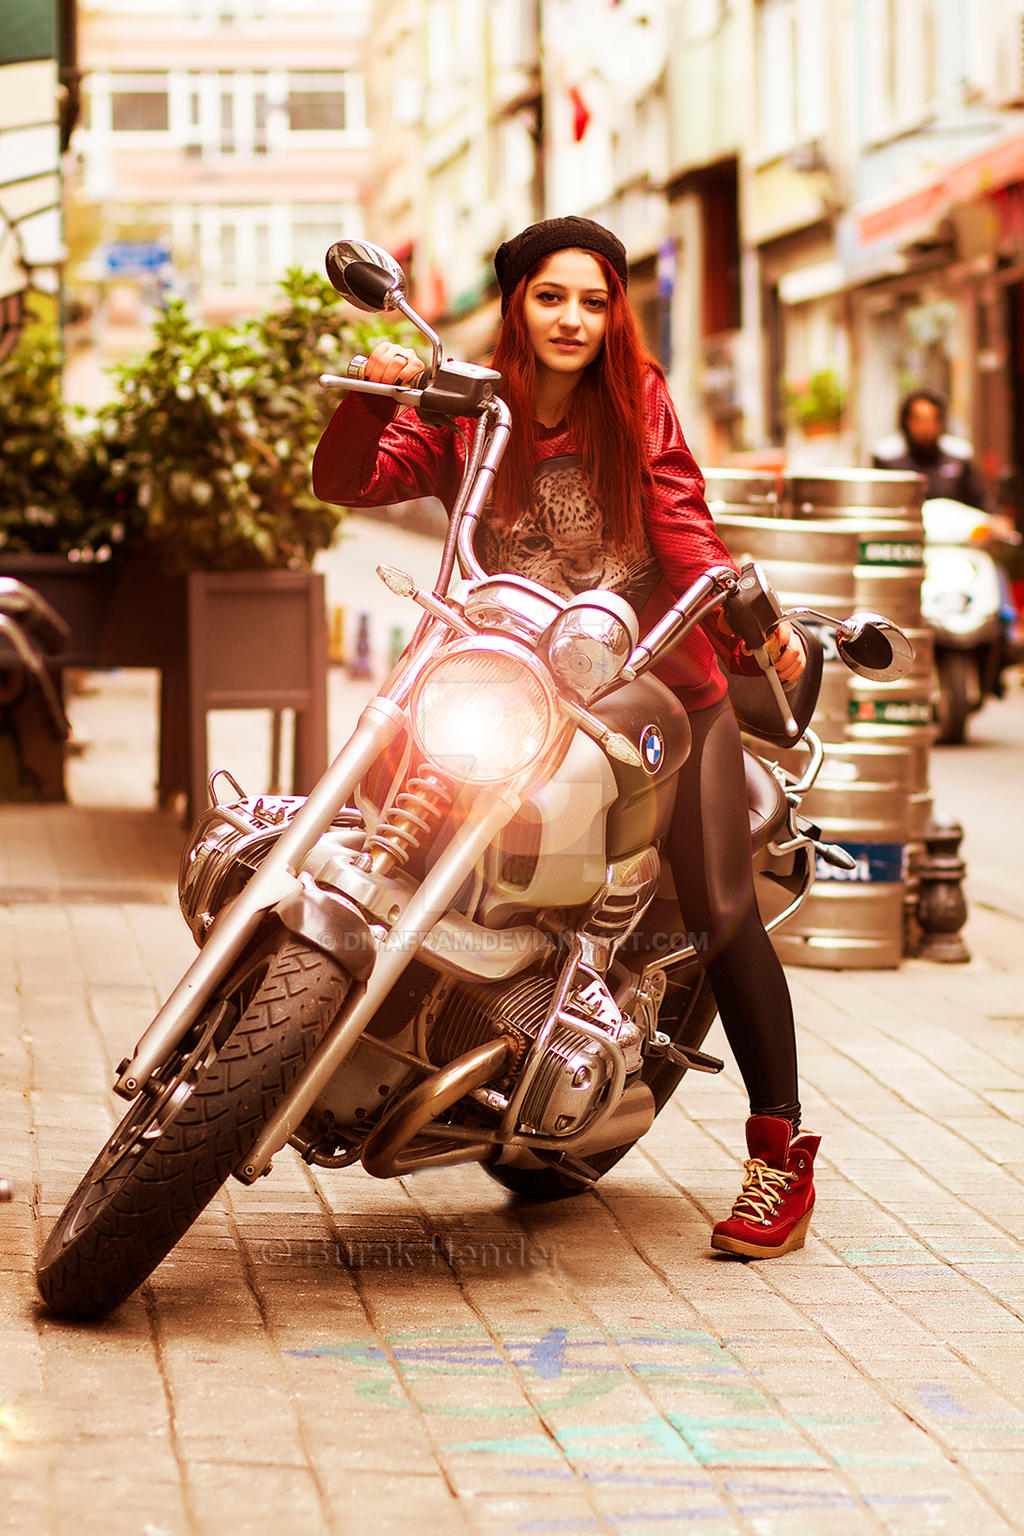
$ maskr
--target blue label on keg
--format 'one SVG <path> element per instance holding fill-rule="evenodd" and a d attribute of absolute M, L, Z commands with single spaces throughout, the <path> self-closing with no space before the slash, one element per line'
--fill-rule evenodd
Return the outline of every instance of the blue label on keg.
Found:
<path fill-rule="evenodd" d="M 895 884 L 904 880 L 906 867 L 906 849 L 904 844 L 845 842 L 837 843 L 856 861 L 853 870 L 840 869 L 825 862 L 819 853 L 816 857 L 816 880 L 820 882 L 858 884 Z"/>

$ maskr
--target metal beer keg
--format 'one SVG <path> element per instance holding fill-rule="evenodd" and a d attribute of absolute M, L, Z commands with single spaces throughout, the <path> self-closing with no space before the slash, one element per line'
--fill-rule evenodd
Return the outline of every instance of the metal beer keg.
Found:
<path fill-rule="evenodd" d="M 844 468 L 783 476 L 782 486 L 782 515 L 796 518 L 851 517 L 858 521 L 871 517 L 891 518 L 916 512 L 919 523 L 925 484 L 924 478 L 911 472 Z"/>
<path fill-rule="evenodd" d="M 814 886 L 795 917 L 772 937 L 783 963 L 822 968 L 898 968 L 904 951 L 904 914 L 909 815 L 910 754 L 902 748 L 849 742 L 830 746 L 817 782 L 804 801 L 802 811 L 821 827 L 824 840 L 842 846 L 856 862 L 853 871 L 838 870 L 819 858 Z"/>
<path fill-rule="evenodd" d="M 842 522 L 769 519 L 724 512 L 716 514 L 716 529 L 729 552 L 739 566 L 753 559 L 763 566 L 784 607 L 808 606 L 843 618 L 855 607 L 855 569 L 860 543 L 857 530 Z M 851 675 L 838 658 L 831 631 L 820 630 L 825 656 L 821 691 L 812 726 L 824 741 L 841 741 L 845 736 L 848 716 Z"/>
<path fill-rule="evenodd" d="M 773 472 L 732 469 L 709 469 L 703 471 L 705 483 L 705 499 L 716 521 L 721 512 L 737 512 L 748 516 L 777 517 L 779 512 L 779 489 L 777 476 Z"/>

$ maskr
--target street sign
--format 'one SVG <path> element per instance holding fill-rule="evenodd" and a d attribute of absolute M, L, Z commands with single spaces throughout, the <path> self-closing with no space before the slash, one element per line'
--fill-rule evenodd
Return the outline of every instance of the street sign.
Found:
<path fill-rule="evenodd" d="M 109 273 L 122 276 L 138 276 L 152 274 L 171 262 L 170 249 L 162 243 L 150 241 L 118 241 L 107 244 L 103 249 L 103 264 Z"/>

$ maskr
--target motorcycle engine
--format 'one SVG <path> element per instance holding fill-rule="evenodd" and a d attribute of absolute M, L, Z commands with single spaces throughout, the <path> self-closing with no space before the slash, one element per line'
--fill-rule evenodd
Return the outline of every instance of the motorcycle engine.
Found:
<path fill-rule="evenodd" d="M 627 1074 L 640 1067 L 643 1032 L 618 1010 L 603 985 L 596 977 L 569 1001 L 562 1015 L 577 1013 L 582 1022 L 601 1028 L 608 1045 L 569 1023 L 558 1023 L 519 1113 L 522 1128 L 548 1136 L 566 1135 L 584 1126 L 602 1103 L 613 1075 L 612 1050 L 616 1045 L 625 1057 Z M 510 982 L 477 984 L 460 983 L 448 998 L 430 1036 L 431 1057 L 439 1066 L 487 1041 L 502 1035 L 516 1041 L 518 1047 L 510 1076 L 514 1083 L 528 1050 L 549 1014 L 557 983 L 551 976 L 529 975 Z"/>
<path fill-rule="evenodd" d="M 224 905 L 238 894 L 257 869 L 305 801 L 299 796 L 265 795 L 254 800 L 243 799 L 233 803 L 211 806 L 197 818 L 181 857 L 178 880 L 178 903 L 196 942 L 201 946 L 214 918 Z M 335 828 L 358 827 L 358 815 L 349 808 L 343 808 L 331 825 Z"/>

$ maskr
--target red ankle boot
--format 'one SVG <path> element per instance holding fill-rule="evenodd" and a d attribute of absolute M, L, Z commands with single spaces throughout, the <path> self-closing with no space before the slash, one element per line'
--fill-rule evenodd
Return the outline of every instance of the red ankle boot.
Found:
<path fill-rule="evenodd" d="M 745 1124 L 748 1152 L 742 1193 L 735 1203 L 730 1217 L 714 1226 L 711 1242 L 714 1249 L 754 1258 L 775 1257 L 803 1246 L 814 1203 L 813 1165 L 821 1136 L 805 1133 L 793 1137 L 789 1120 L 762 1115 L 750 1117 Z"/>

